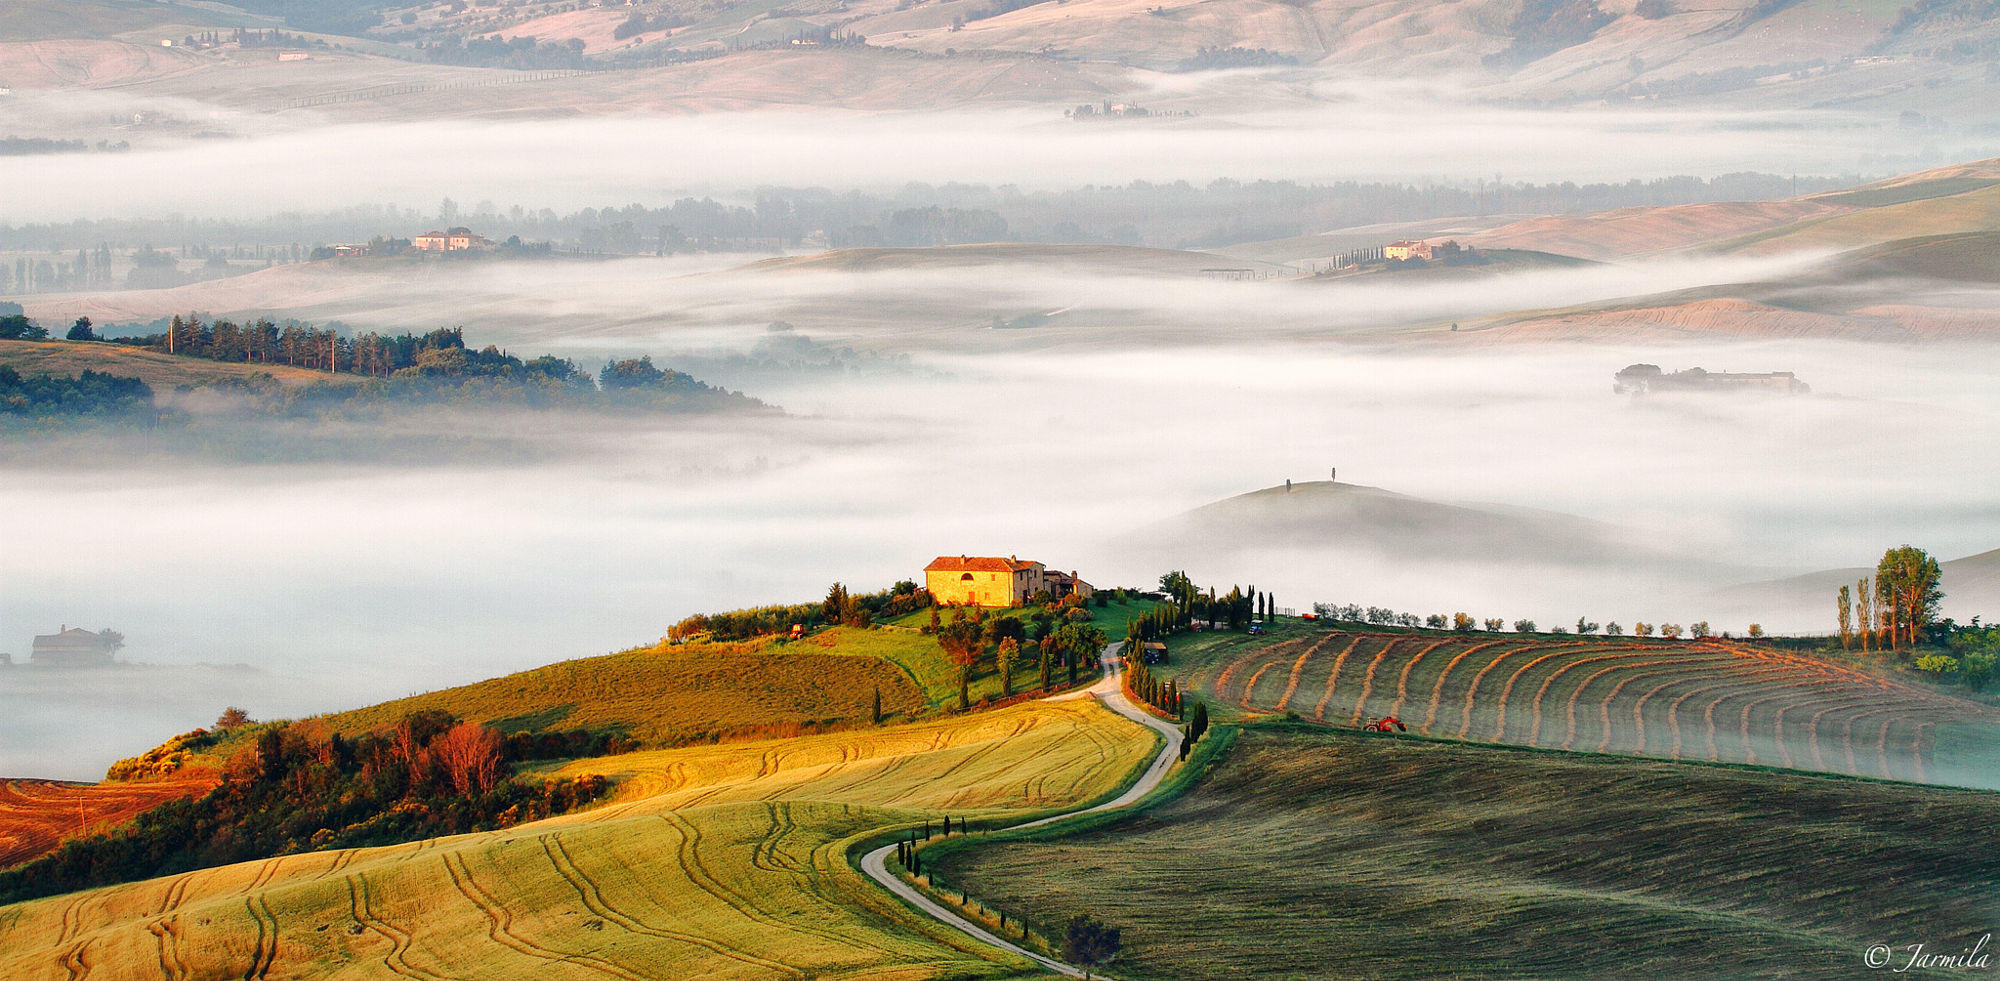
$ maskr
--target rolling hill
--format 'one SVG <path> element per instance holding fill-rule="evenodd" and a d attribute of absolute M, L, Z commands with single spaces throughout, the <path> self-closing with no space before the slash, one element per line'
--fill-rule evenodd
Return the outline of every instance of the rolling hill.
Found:
<path fill-rule="evenodd" d="M 1182 549 L 1230 552 L 1315 543 L 1334 550 L 1376 552 L 1419 560 L 1446 557 L 1532 557 L 1556 563 L 1608 564 L 1628 562 L 1640 547 L 1630 534 L 1612 526 L 1562 514 L 1501 506 L 1436 502 L 1364 485 L 1323 480 L 1265 488 L 1210 504 L 1144 530 L 1140 537 L 1160 536 L 1172 539 Z"/>
<path fill-rule="evenodd" d="M 1986 846 L 1995 794 L 1806 775 L 1462 745 L 1273 725 L 1247 728 L 1186 795 L 1082 832 L 954 840 L 926 861 L 939 877 L 983 905 L 1046 923 L 1085 913 L 1122 927 L 1118 976 L 1132 979 L 1411 976 L 1636 976 L 1829 977 L 1862 973 L 1855 937 L 1898 936 L 1918 922 L 1935 938 L 1927 949 L 1958 953 L 1988 932 L 1999 862 Z"/>
<path fill-rule="evenodd" d="M 1113 794 L 1152 751 L 1157 738 L 1092 701 L 1036 703 L 958 719 L 869 731 L 641 753 L 573 764 L 558 774 L 612 773 L 621 780 L 617 798 L 598 809 L 493 832 L 388 847 L 291 855 L 0 908 L 0 975 L 22 979 L 74 977 L 79 970 L 139 965 L 189 977 L 368 976 L 522 978 L 709 976 L 724 977 L 968 978 L 1017 976 L 1029 965 L 913 917 L 862 877 L 844 858 L 859 843 L 948 814 L 978 818 L 1049 810 Z"/>

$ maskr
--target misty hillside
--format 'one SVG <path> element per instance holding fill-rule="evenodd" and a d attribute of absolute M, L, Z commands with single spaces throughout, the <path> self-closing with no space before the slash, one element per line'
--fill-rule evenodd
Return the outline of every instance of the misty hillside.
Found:
<path fill-rule="evenodd" d="M 1793 577 L 1749 583 L 1731 589 L 1726 592 L 1773 611 L 1773 618 L 1783 615 L 1825 623 L 1824 629 L 1831 631 L 1836 620 L 1836 594 L 1842 586 L 1854 587 L 1861 578 L 1874 578 L 1874 567 L 1855 567 L 1810 573 Z M 1965 624 L 1977 615 L 1985 623 L 2000 619 L 2000 548 L 1940 562 L 1943 614 Z"/>
<path fill-rule="evenodd" d="M 775 6 L 763 0 L 653 0 L 603 7 L 505 0 L 471 5 L 438 0 L 233 0 L 212 4 L 140 4 L 124 0 L 17 0 L 0 13 L 0 37 L 26 44 L 0 49 L 0 76 L 19 84 L 127 84 L 152 80 L 184 94 L 190 79 L 214 75 L 211 87 L 298 106 L 323 99 L 328 85 L 352 87 L 357 65 L 379 74 L 401 63 L 425 84 L 467 90 L 452 99 L 408 102 L 400 110 L 427 114 L 491 111 L 502 107 L 465 70 L 621 72 L 611 76 L 545 80 L 500 97 L 553 113 L 664 98 L 656 81 L 672 77 L 672 101 L 715 108 L 773 104 L 938 106 L 973 103 L 1108 104 L 1155 91 L 1140 74 L 1252 69 L 1282 82 L 1261 87 L 1265 98 L 1295 98 L 1288 81 L 1322 78 L 1465 83 L 1491 97 L 1549 102 L 1719 102 L 1747 108 L 1849 106 L 1914 114 L 1905 123 L 1920 133 L 1947 120 L 1991 113 L 1978 91 L 2000 51 L 2000 19 L 1989 6 L 1967 2 L 1863 5 L 1834 0 L 1510 0 L 1336 2 L 1332 0 L 1177 0 L 1149 5 L 1116 0 L 844 0 Z M 284 43 L 316 50 L 313 60 L 272 73 L 268 45 L 236 45 L 238 29 L 299 31 Z M 376 101 L 344 95 L 329 102 L 348 112 Z M 184 37 L 199 42 L 190 50 L 158 43 Z"/>
<path fill-rule="evenodd" d="M 1313 548 L 1381 553 L 1416 559 L 1470 558 L 1504 560 L 1534 559 L 1567 564 L 1617 565 L 1645 552 L 1629 534 L 1609 525 L 1558 513 L 1493 505 L 1445 503 L 1409 496 L 1369 486 L 1329 481 L 1313 481 L 1261 489 L 1198 508 L 1146 530 L 1202 550 L 1251 551 L 1275 548 Z"/>

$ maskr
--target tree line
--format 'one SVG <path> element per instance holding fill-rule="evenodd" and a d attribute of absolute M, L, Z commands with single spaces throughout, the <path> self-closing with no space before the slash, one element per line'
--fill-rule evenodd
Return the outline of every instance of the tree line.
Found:
<path fill-rule="evenodd" d="M 1941 565 L 1924 549 L 1903 545 L 1886 550 L 1871 576 L 1862 576 L 1853 586 L 1841 585 L 1836 592 L 1837 643 L 1844 652 L 1900 654 L 1910 667 L 1981 691 L 1991 682 L 2000 658 L 2000 628 L 1980 625 L 1977 615 L 1964 627 L 1939 615 L 1943 597 Z"/>
<path fill-rule="evenodd" d="M 219 785 L 207 795 L 161 804 L 114 831 L 68 842 L 49 854 L 0 874 L 0 905 L 66 892 L 285 854 L 386 844 L 504 827 L 568 811 L 602 797 L 608 786 L 604 778 L 514 780 L 512 750 L 539 751 L 539 741 L 512 742 L 490 727 L 462 721 L 438 710 L 410 714 L 389 730 L 347 738 L 316 720 L 239 727 Z M 181 751 L 213 733 L 200 733 L 181 738 Z"/>

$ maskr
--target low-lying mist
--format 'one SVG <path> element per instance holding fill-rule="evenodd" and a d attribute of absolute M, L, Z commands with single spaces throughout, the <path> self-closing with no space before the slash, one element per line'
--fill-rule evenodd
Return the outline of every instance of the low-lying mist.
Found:
<path fill-rule="evenodd" d="M 389 200 L 426 205 L 445 196 L 572 208 L 624 199 L 656 204 L 688 191 L 735 193 L 760 185 L 882 188 L 914 180 L 1062 187 L 1093 183 L 1241 180 L 1596 180 L 1745 171 L 1814 174 L 1899 172 L 1980 156 L 1987 148 L 1968 137 L 1931 136 L 1917 145 L 1890 118 L 1828 111 L 1722 112 L 1621 108 L 1544 110 L 1470 105 L 1420 93 L 1356 89 L 1332 102 L 1295 108 L 1090 124 L 1067 121 L 1052 107 L 946 113 L 757 112 L 494 121 L 332 123 L 305 113 L 247 117 L 232 109 L 175 107 L 193 126 L 236 135 L 237 139 L 152 140 L 128 153 L 67 155 L 53 168 L 46 159 L 0 158 L 0 213 L 17 222 L 184 213 L 229 217 L 324 206 L 327 201 Z M 29 105 L 0 106 L 0 127 L 40 131 L 27 117 L 57 113 L 89 118 L 102 109 L 105 96 L 41 93 Z"/>
<path fill-rule="evenodd" d="M 4 713 L 0 774 L 92 777 L 114 757 L 211 719 L 231 700 L 262 716 L 327 710 L 651 641 L 689 612 L 817 597 L 835 579 L 869 590 L 915 576 L 929 558 L 945 552 L 1029 555 L 1103 585 L 1144 585 L 1175 564 L 1206 583 L 1253 583 L 1298 608 L 1319 600 L 1563 622 L 1644 619 L 1742 628 L 1752 614 L 1771 630 L 1825 629 L 1819 611 L 1729 611 L 1672 593 L 1643 567 L 1627 578 L 1529 553 L 1489 563 L 1387 561 L 1297 545 L 1178 555 L 1171 540 L 1130 548 L 1131 533 L 1193 507 L 1258 487 L 1327 476 L 1427 498 L 1539 508 L 1610 522 L 1666 549 L 1773 574 L 1872 563 L 1885 546 L 1911 542 L 1949 559 L 2000 543 L 1991 452 L 2000 424 L 1989 397 L 1988 350 L 1786 341 L 1723 345 L 1492 348 L 1431 354 L 1229 338 L 1166 347 L 1081 344 L 917 355 L 909 372 L 771 374 L 755 394 L 793 410 L 787 417 L 688 417 L 663 426 L 608 420 L 590 429 L 584 451 L 526 460 L 286 464 L 106 463 L 76 442 L 77 466 L 1 463 L 0 648 L 25 661 L 31 635 L 78 622 L 124 631 L 127 660 L 165 664 L 246 663 L 268 673 L 258 688 L 98 685 L 82 674 L 59 696 L 43 671 L 0 669 L 0 699 L 35 701 L 37 713 Z M 1675 367 L 1797 370 L 1815 396 L 1627 399 L 1610 393 L 1611 372 L 1640 359 Z M 117 729 L 125 742 L 51 738 L 52 705 L 70 725 Z M 522 438 L 575 442 L 582 433 L 522 425 Z"/>

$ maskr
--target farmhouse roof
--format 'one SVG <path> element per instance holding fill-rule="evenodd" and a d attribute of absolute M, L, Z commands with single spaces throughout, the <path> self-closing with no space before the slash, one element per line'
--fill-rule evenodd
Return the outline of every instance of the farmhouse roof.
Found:
<path fill-rule="evenodd" d="M 34 647 L 39 650 L 65 650 L 83 648 L 95 649 L 103 645 L 103 638 L 99 633 L 81 628 L 66 628 L 55 634 L 47 635 L 37 635 L 34 639 Z"/>
<path fill-rule="evenodd" d="M 996 572 L 1015 572 L 1029 569 L 1038 563 L 1020 560 L 1014 557 L 975 557 L 962 555 L 955 557 L 941 555 L 924 568 L 926 572 L 960 572 L 973 571 Z"/>

